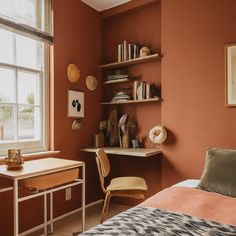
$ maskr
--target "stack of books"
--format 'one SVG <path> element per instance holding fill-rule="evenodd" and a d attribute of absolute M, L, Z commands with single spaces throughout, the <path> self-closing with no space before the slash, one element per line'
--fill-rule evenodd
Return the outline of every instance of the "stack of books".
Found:
<path fill-rule="evenodd" d="M 118 62 L 120 62 L 137 58 L 139 57 L 139 47 L 138 45 L 133 43 L 129 43 L 125 40 L 122 44 L 118 44 Z"/>
<path fill-rule="evenodd" d="M 149 83 L 142 81 L 135 81 L 133 85 L 133 99 L 136 100 L 149 99 L 155 96 L 154 95 L 153 93 L 152 95 L 152 92 L 150 88 L 151 88 L 151 85 Z"/>
<path fill-rule="evenodd" d="M 112 75 L 108 75 L 107 78 L 108 81 L 113 80 L 128 79 L 128 75 L 124 74 L 116 74 Z"/>
<path fill-rule="evenodd" d="M 112 100 L 112 102 L 122 102 L 131 100 L 131 97 L 123 92 L 120 92 L 116 93 Z"/>

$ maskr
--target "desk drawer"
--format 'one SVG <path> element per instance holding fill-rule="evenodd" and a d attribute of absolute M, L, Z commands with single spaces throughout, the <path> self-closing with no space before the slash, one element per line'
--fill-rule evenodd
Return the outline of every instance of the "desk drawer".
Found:
<path fill-rule="evenodd" d="M 49 174 L 39 176 L 21 180 L 19 181 L 19 185 L 24 188 L 29 189 L 33 189 L 42 190 L 54 187 L 60 185 L 68 183 L 73 181 L 78 178 L 79 174 L 79 168 L 75 168 L 75 169 L 66 170 Z"/>

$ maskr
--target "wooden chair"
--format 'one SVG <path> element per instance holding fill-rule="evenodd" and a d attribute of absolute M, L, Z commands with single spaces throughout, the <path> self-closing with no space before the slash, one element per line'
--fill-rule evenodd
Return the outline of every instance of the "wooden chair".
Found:
<path fill-rule="evenodd" d="M 102 212 L 100 223 L 102 223 L 108 211 L 110 200 L 112 196 L 127 197 L 129 197 L 139 199 L 143 199 L 145 198 L 145 194 L 147 190 L 147 186 L 145 181 L 143 178 L 137 177 L 120 177 L 112 179 L 110 183 L 106 188 L 104 185 L 104 179 L 109 175 L 110 171 L 110 165 L 109 160 L 105 152 L 102 148 L 101 148 L 96 151 L 96 160 L 100 179 L 101 187 L 104 193 L 106 194 Z"/>

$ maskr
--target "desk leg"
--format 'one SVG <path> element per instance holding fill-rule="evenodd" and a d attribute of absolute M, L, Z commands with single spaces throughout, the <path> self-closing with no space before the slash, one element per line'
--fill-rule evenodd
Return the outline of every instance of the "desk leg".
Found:
<path fill-rule="evenodd" d="M 82 175 L 83 180 L 82 187 L 82 232 L 86 231 L 85 230 L 85 163 L 83 166 L 82 173 L 83 177 Z"/>
<path fill-rule="evenodd" d="M 13 188 L 14 186 L 13 195 L 13 199 L 14 215 L 14 236 L 18 236 L 19 230 L 19 208 L 18 203 L 19 205 L 18 200 L 18 180 L 16 179 L 14 179 Z"/>
<path fill-rule="evenodd" d="M 47 236 L 47 195 L 45 192 L 44 197 L 44 235 Z"/>
<path fill-rule="evenodd" d="M 53 192 L 51 192 L 50 195 L 50 221 L 51 219 L 50 228 L 50 232 L 52 235 L 54 230 L 53 227 L 53 221 L 52 223 L 53 217 Z"/>

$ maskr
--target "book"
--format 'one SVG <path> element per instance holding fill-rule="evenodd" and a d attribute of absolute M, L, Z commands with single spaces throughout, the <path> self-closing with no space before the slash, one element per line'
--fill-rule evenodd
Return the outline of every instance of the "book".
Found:
<path fill-rule="evenodd" d="M 136 100 L 137 100 L 137 91 L 138 81 L 134 81 L 133 86 L 133 99 Z"/>
<path fill-rule="evenodd" d="M 146 83 L 146 99 L 150 99 L 150 84 L 148 83 Z"/>
<path fill-rule="evenodd" d="M 128 59 L 131 60 L 132 58 L 132 44 L 129 43 L 128 46 Z"/>
<path fill-rule="evenodd" d="M 137 100 L 141 100 L 143 95 L 143 90 L 142 92 L 143 88 L 143 82 L 138 82 L 136 94 L 137 98 Z"/>
<path fill-rule="evenodd" d="M 122 52 L 122 44 L 118 44 L 118 62 L 121 62 L 122 60 L 122 55 L 120 54 L 122 54 L 121 50 Z"/>
<path fill-rule="evenodd" d="M 124 49 L 123 57 L 123 61 L 129 60 L 128 59 L 128 53 L 127 42 L 128 41 L 124 40 L 123 45 L 123 51 Z"/>

